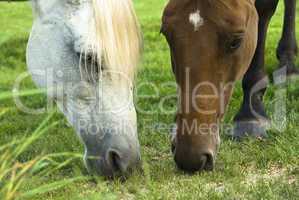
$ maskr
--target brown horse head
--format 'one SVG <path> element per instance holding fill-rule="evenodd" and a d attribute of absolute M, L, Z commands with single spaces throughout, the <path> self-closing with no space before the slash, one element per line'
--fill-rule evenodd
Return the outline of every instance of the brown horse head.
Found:
<path fill-rule="evenodd" d="M 179 89 L 179 103 L 180 107 L 176 119 L 177 128 L 175 137 L 173 141 L 174 158 L 179 168 L 191 172 L 202 170 L 209 170 L 213 169 L 218 147 L 220 142 L 219 135 L 219 123 L 232 92 L 234 82 L 242 77 L 248 68 L 253 57 L 257 42 L 257 38 L 258 18 L 254 4 L 254 0 L 170 0 L 164 11 L 163 18 L 162 32 L 165 36 L 168 42 L 171 52 L 171 59 L 173 69 Z"/>

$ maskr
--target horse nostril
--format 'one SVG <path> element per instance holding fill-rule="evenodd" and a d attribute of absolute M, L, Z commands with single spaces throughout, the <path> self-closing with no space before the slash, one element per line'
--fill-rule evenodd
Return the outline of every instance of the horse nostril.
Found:
<path fill-rule="evenodd" d="M 214 165 L 213 156 L 210 154 L 204 154 L 200 156 L 199 161 L 200 164 L 199 171 L 204 170 L 208 171 L 212 171 L 214 167 Z"/>
<path fill-rule="evenodd" d="M 199 170 L 201 170 L 205 169 L 206 164 L 208 159 L 207 155 L 201 155 L 199 159 Z"/>
<path fill-rule="evenodd" d="M 209 171 L 213 170 L 214 166 L 214 162 L 213 157 L 211 154 L 198 154 L 188 155 L 184 154 L 184 155 L 177 154 L 177 152 L 176 151 L 175 157 L 175 161 L 178 167 L 182 170 L 193 173 L 193 172 L 200 171 Z"/>
<path fill-rule="evenodd" d="M 121 175 L 125 175 L 129 174 L 134 167 L 139 167 L 140 162 L 140 156 L 137 155 L 136 159 L 131 157 L 133 153 L 132 152 L 118 151 L 113 149 L 109 149 L 109 150 L 105 152 L 104 156 L 102 157 L 89 156 L 88 153 L 85 159 L 85 163 L 89 173 L 92 174 L 98 175 L 102 175 L 110 178 Z"/>
<path fill-rule="evenodd" d="M 205 157 L 205 163 L 203 169 L 208 171 L 212 171 L 214 167 L 214 163 L 213 156 L 210 154 L 206 154 L 202 155 Z"/>
<path fill-rule="evenodd" d="M 107 158 L 106 156 L 107 164 L 108 162 L 111 168 L 112 168 L 114 172 L 125 172 L 127 169 L 129 164 L 127 159 L 121 157 L 120 153 L 114 150 L 109 150 L 107 153 Z"/>
<path fill-rule="evenodd" d="M 115 171 L 119 171 L 121 170 L 121 166 L 120 163 L 121 165 L 121 160 L 119 154 L 113 151 L 112 150 L 109 154 L 111 163 L 112 166 Z"/>

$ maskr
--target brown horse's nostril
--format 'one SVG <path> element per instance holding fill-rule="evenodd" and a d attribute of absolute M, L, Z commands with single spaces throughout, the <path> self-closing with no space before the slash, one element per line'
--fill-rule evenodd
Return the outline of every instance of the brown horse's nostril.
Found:
<path fill-rule="evenodd" d="M 175 155 L 175 161 L 179 169 L 184 170 L 184 171 L 194 173 L 192 172 L 201 171 L 205 171 L 203 170 L 209 171 L 213 170 L 214 166 L 214 162 L 213 157 L 211 154 L 205 153 L 207 154 L 200 154 L 196 156 L 196 154 L 194 155 L 183 155 L 181 156 Z"/>
<path fill-rule="evenodd" d="M 199 168 L 196 170 L 194 171 L 200 171 L 204 170 L 209 171 L 213 170 L 214 166 L 213 165 L 213 159 L 212 155 L 208 154 L 204 154 L 200 156 L 199 161 Z"/>
<path fill-rule="evenodd" d="M 211 171 L 214 169 L 214 160 L 212 155 L 210 154 L 206 154 L 204 155 L 206 158 L 206 162 L 205 163 L 204 170 Z"/>
<path fill-rule="evenodd" d="M 207 155 L 203 155 L 201 156 L 200 156 L 199 160 L 199 164 L 200 168 L 199 166 L 199 171 L 203 170 L 203 168 L 204 170 L 208 159 Z"/>

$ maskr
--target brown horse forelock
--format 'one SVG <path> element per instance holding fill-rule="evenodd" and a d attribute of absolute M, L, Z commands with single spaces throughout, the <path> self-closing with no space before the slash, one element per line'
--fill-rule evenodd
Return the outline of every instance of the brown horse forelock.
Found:
<path fill-rule="evenodd" d="M 180 108 L 176 118 L 177 128 L 175 140 L 173 142 L 175 160 L 179 168 L 188 171 L 208 170 L 213 168 L 219 144 L 219 123 L 232 93 L 234 82 L 242 77 L 248 68 L 254 53 L 257 41 L 257 25 L 258 19 L 253 0 L 170 0 L 164 11 L 163 18 L 162 32 L 165 36 L 170 47 L 172 64 L 173 69 L 179 89 L 180 103 Z"/>

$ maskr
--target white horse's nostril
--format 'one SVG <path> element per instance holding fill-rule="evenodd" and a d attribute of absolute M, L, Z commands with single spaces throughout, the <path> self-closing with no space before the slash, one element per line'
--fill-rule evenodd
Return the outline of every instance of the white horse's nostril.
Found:
<path fill-rule="evenodd" d="M 114 150 L 108 150 L 108 151 L 106 155 L 106 161 L 109 166 L 114 170 L 112 171 L 119 172 L 126 172 L 130 164 L 130 160 L 128 156 L 129 155 L 121 156 L 121 155 L 118 151 Z"/>
<path fill-rule="evenodd" d="M 85 163 L 89 173 L 92 174 L 98 175 L 102 175 L 108 177 L 116 177 L 120 175 L 127 175 L 131 173 L 134 168 L 139 169 L 141 163 L 140 161 L 140 157 L 139 153 L 135 153 L 129 149 L 123 149 L 121 152 L 117 150 L 110 148 L 105 152 L 103 157 L 100 157 L 88 156 L 88 152 L 87 154 L 84 159 L 85 159 Z M 136 154 L 136 156 L 133 155 Z"/>

